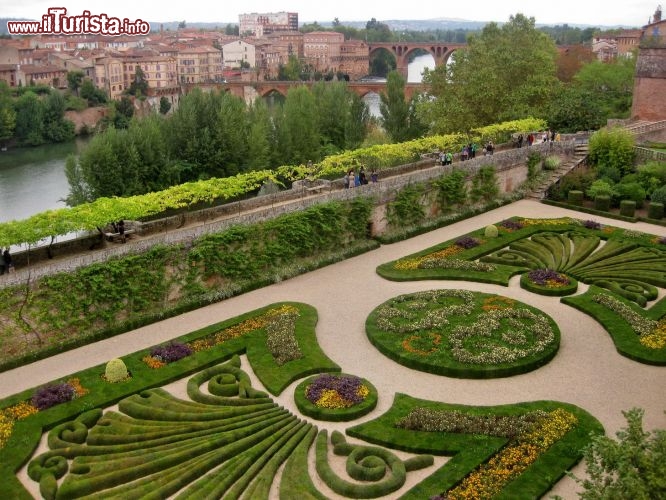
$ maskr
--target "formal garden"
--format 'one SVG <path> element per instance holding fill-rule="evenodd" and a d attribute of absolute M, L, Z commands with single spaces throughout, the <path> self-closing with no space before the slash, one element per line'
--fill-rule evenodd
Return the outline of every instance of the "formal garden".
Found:
<path fill-rule="evenodd" d="M 496 406 L 469 406 L 419 398 L 403 393 L 379 394 L 372 380 L 341 371 L 316 342 L 317 310 L 304 303 L 285 302 L 272 304 L 4 399 L 0 416 L 0 451 L 4 494 L 12 498 L 32 498 L 15 473 L 24 466 L 44 498 L 141 498 L 145 497 L 326 498 L 321 485 L 343 498 L 379 498 L 404 489 L 410 475 L 418 474 L 419 482 L 401 493 L 401 498 L 535 498 L 546 494 L 584 455 L 584 448 L 605 431 L 599 420 L 579 406 L 557 401 L 534 401 Z M 665 241 L 652 235 L 574 218 L 542 219 L 514 217 L 472 231 L 422 251 L 379 265 L 376 272 L 389 280 L 454 280 L 508 285 L 513 276 L 520 274 L 519 286 L 533 293 L 550 296 L 593 317 L 608 331 L 619 353 L 643 364 L 666 365 L 666 330 L 661 319 L 665 302 L 660 295 L 666 268 Z M 375 308 L 366 319 L 367 338 L 383 355 L 411 369 L 449 377 L 479 379 L 507 377 L 539 369 L 557 356 L 561 335 L 555 319 L 536 308 L 506 296 L 453 288 L 398 295 Z M 298 416 L 273 400 L 292 385 Z M 393 398 L 389 410 L 367 420 L 380 398 Z M 178 380 L 186 380 L 186 397 L 163 388 Z M 261 387 L 255 387 L 241 364 L 244 356 Z M 345 423 L 345 432 L 327 429 L 327 422 Z M 334 464 L 334 456 L 344 457 L 344 470 Z M 47 444 L 38 447 L 43 431 Z"/>

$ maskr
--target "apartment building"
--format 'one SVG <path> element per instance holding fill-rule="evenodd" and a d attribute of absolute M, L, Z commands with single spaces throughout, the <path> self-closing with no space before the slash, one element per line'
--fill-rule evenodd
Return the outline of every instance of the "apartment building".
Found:
<path fill-rule="evenodd" d="M 261 37 L 277 31 L 298 31 L 298 14 L 293 12 L 279 12 L 275 13 L 261 13 L 239 14 L 239 32 L 241 36 L 252 36 Z"/>
<path fill-rule="evenodd" d="M 222 52 L 214 47 L 210 46 L 192 46 L 179 48 L 176 58 L 178 67 L 178 81 L 181 83 L 207 83 L 223 81 L 223 65 Z"/>
<path fill-rule="evenodd" d="M 108 56 L 94 58 L 94 75 L 93 82 L 97 88 L 103 89 L 112 100 L 119 100 L 125 88 L 124 69 L 124 64 L 121 58 Z"/>
<path fill-rule="evenodd" d="M 339 64 L 342 50 L 341 49 L 344 42 L 344 34 L 335 32 L 312 32 L 303 35 L 303 43 L 304 61 L 318 71 L 327 71 L 331 70 L 336 71 Z"/>
<path fill-rule="evenodd" d="M 224 44 L 222 47 L 223 61 L 224 67 L 235 68 L 241 68 L 243 65 L 254 68 L 257 64 L 256 51 L 256 43 L 253 41 L 238 39 L 238 40 Z"/>
<path fill-rule="evenodd" d="M 158 56 L 145 56 L 138 57 L 130 56 L 122 58 L 123 64 L 123 84 L 125 89 L 129 87 L 135 78 L 137 67 L 141 69 L 149 88 L 149 93 L 157 93 L 173 89 L 179 86 L 177 76 L 177 60 L 173 58 Z"/>

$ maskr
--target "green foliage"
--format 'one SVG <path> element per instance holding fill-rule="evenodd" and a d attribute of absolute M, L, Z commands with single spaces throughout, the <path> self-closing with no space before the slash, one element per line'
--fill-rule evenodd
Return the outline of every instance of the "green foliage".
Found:
<path fill-rule="evenodd" d="M 651 161 L 636 167 L 636 172 L 638 175 L 638 180 L 646 191 L 647 195 L 649 196 L 657 189 L 666 184 L 666 162 Z"/>
<path fill-rule="evenodd" d="M 596 210 L 607 211 L 610 209 L 611 201 L 611 197 L 607 194 L 597 194 L 594 198 L 594 207 Z"/>
<path fill-rule="evenodd" d="M 16 124 L 16 119 L 17 115 L 11 96 L 10 90 L 8 85 L 4 80 L 0 82 L 0 144 L 5 142 L 13 136 Z"/>
<path fill-rule="evenodd" d="M 84 79 L 80 87 L 79 93 L 80 97 L 88 101 L 88 105 L 93 107 L 98 106 L 107 102 L 107 98 L 105 92 L 101 89 L 97 88 L 90 79 Z"/>
<path fill-rule="evenodd" d="M 467 130 L 484 125 L 508 120 L 533 116 L 541 116 L 557 84 L 555 59 L 557 54 L 553 40 L 535 28 L 535 19 L 518 14 L 500 26 L 495 22 L 487 24 L 479 35 L 473 35 L 468 38 L 467 47 L 454 53 L 450 64 L 438 66 L 435 70 L 425 74 L 424 82 L 430 85 L 430 93 L 437 99 L 422 103 L 419 109 L 423 122 L 432 124 L 431 129 L 437 133 L 446 133 L 459 130 Z"/>
<path fill-rule="evenodd" d="M 169 100 L 166 96 L 162 96 L 160 99 L 159 104 L 159 112 L 164 115 L 168 113 L 171 108 L 171 104 Z"/>
<path fill-rule="evenodd" d="M 21 145 L 36 146 L 44 143 L 43 133 L 44 125 L 43 115 L 44 111 L 43 105 L 38 96 L 32 92 L 26 92 L 18 98 L 15 104 L 16 116 L 15 134 L 17 139 Z"/>
<path fill-rule="evenodd" d="M 575 190 L 571 190 L 568 194 L 568 198 L 567 198 L 569 203 L 575 205 L 582 205 L 584 197 L 584 193 L 581 191 Z"/>
<path fill-rule="evenodd" d="M 85 76 L 83 72 L 79 70 L 73 71 L 67 71 L 67 80 L 68 88 L 78 96 L 79 94 L 79 90 L 81 86 Z"/>
<path fill-rule="evenodd" d="M 613 186 L 604 180 L 599 179 L 599 180 L 594 181 L 587 191 L 585 193 L 587 197 L 594 200 L 597 196 L 602 195 L 611 197 L 616 195 L 616 191 Z"/>
<path fill-rule="evenodd" d="M 127 368 L 123 360 L 119 358 L 115 358 L 107 362 L 104 374 L 107 382 L 113 383 L 117 383 L 123 381 L 127 379 L 129 375 Z"/>
<path fill-rule="evenodd" d="M 528 154 L 527 163 L 528 175 L 528 179 L 534 179 L 536 175 L 537 175 L 539 171 L 539 167 L 542 161 L 541 155 L 538 151 L 533 151 Z"/>
<path fill-rule="evenodd" d="M 490 224 L 492 225 L 487 225 L 484 229 L 484 236 L 487 238 L 494 238 L 498 237 L 498 230 L 497 226 Z"/>
<path fill-rule="evenodd" d="M 466 178 L 466 174 L 461 170 L 455 170 L 450 173 L 445 175 L 433 182 L 433 184 L 437 189 L 437 198 L 440 209 L 445 210 L 464 204 L 467 197 Z"/>
<path fill-rule="evenodd" d="M 620 205 L 620 215 L 627 217 L 633 217 L 635 213 L 636 206 L 636 202 L 632 200 L 621 200 Z"/>
<path fill-rule="evenodd" d="M 634 201 L 636 205 L 636 208 L 642 208 L 644 202 L 646 198 L 646 193 L 642 186 L 637 182 L 622 182 L 613 187 L 617 193 L 618 198 L 621 200 L 629 199 Z"/>
<path fill-rule="evenodd" d="M 652 432 L 646 432 L 643 428 L 644 409 L 635 408 L 622 412 L 628 425 L 616 433 L 616 440 L 604 435 L 595 436 L 590 444 L 585 448 L 584 455 L 587 477 L 583 479 L 573 476 L 583 488 L 580 498 L 587 500 L 597 500 L 627 498 L 647 500 L 666 497 L 666 485 L 664 481 L 666 474 L 666 430 L 658 429 Z"/>
<path fill-rule="evenodd" d="M 469 193 L 470 200 L 474 203 L 483 202 L 487 203 L 496 198 L 499 194 L 499 188 L 498 181 L 494 166 L 490 165 L 486 165 L 481 167 L 477 173 L 472 179 L 472 184 Z"/>
<path fill-rule="evenodd" d="M 651 201 L 661 203 L 666 205 L 666 186 L 662 186 L 651 193 L 650 197 Z"/>
<path fill-rule="evenodd" d="M 388 75 L 387 80 L 386 93 L 380 94 L 380 110 L 382 118 L 382 125 L 389 135 L 393 142 L 401 142 L 418 137 L 424 133 L 426 128 L 422 126 L 419 119 L 415 114 L 416 100 L 407 101 L 405 97 L 404 88 L 405 80 L 398 71 L 391 71 Z"/>
<path fill-rule="evenodd" d="M 596 178 L 595 174 L 590 170 L 578 170 L 564 176 L 558 183 L 551 187 L 548 191 L 549 198 L 553 200 L 560 201 L 568 199 L 568 194 L 571 190 L 575 190 L 585 192 L 588 190 Z"/>
<path fill-rule="evenodd" d="M 545 158 L 543 162 L 543 166 L 544 170 L 556 170 L 559 166 L 561 163 L 561 159 L 557 156 L 549 156 Z M 528 163 L 528 167 L 529 169 L 529 165 Z M 528 161 L 529 163 L 529 158 Z"/>
<path fill-rule="evenodd" d="M 387 213 L 387 217 L 390 225 L 394 227 L 401 227 L 413 225 L 422 220 L 425 215 L 425 207 L 423 203 L 423 198 L 425 191 L 423 185 L 419 184 L 410 184 L 401 190 L 396 196 L 395 200 L 388 204 Z"/>
<path fill-rule="evenodd" d="M 618 169 L 625 175 L 633 171 L 633 167 L 635 140 L 633 136 L 627 131 L 621 128 L 612 128 L 610 129 L 602 129 L 596 132 L 590 137 L 589 144 L 589 160 L 594 165 L 606 167 L 614 167 Z"/>
<path fill-rule="evenodd" d="M 653 219 L 659 219 L 663 218 L 664 214 L 664 204 L 662 203 L 651 201 L 648 206 L 648 218 Z"/>

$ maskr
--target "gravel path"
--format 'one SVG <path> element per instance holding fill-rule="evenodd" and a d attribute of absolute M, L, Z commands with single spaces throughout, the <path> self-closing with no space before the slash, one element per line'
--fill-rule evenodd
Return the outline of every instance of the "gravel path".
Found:
<path fill-rule="evenodd" d="M 377 265 L 423 249 L 475 229 L 515 215 L 529 217 L 555 217 L 570 216 L 666 236 L 666 228 L 642 223 L 632 224 L 574 212 L 528 200 L 524 200 L 402 242 L 389 245 L 345 261 L 157 323 L 23 367 L 0 374 L 0 398 L 152 345 L 275 302 L 296 301 L 310 304 L 318 310 L 317 338 L 324 351 L 346 372 L 366 378 L 374 384 L 380 394 L 378 408 L 361 421 L 375 418 L 390 408 L 394 393 L 399 392 L 426 399 L 472 405 L 493 405 L 536 400 L 556 400 L 578 405 L 599 419 L 611 436 L 626 424 L 621 411 L 637 406 L 645 409 L 644 425 L 647 430 L 666 427 L 666 391 L 666 368 L 640 364 L 618 354 L 609 335 L 590 317 L 559 302 L 559 298 L 549 298 L 530 293 L 520 288 L 516 276 L 508 287 L 467 282 L 437 281 L 392 282 L 379 277 L 375 271 Z M 369 342 L 364 331 L 365 318 L 378 305 L 394 296 L 434 288 L 459 288 L 504 295 L 539 308 L 556 319 L 562 334 L 561 347 L 556 357 L 547 365 L 532 372 L 507 378 L 484 380 L 457 379 L 418 372 L 397 364 L 379 353 Z M 571 479 L 563 478 L 551 493 L 575 499 L 576 485 Z M 292 395 L 296 383 L 275 400 L 298 415 Z M 343 430 L 348 424 L 318 423 L 320 427 Z M 580 464 L 575 470 L 580 475 L 583 468 Z"/>

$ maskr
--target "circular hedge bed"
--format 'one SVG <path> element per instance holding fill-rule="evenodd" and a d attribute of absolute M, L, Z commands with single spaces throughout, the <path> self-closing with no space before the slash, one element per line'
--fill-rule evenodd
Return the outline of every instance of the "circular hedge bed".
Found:
<path fill-rule="evenodd" d="M 370 341 L 385 355 L 401 364 L 421 371 L 460 378 L 490 378 L 510 376 L 531 371 L 549 362 L 559 350 L 560 332 L 554 320 L 538 309 L 507 297 L 464 290 L 431 290 L 396 297 L 382 304 L 371 313 L 366 321 L 366 331 Z"/>
<path fill-rule="evenodd" d="M 548 296 L 564 296 L 573 294 L 577 291 L 578 283 L 575 279 L 562 273 L 548 269 L 537 269 L 521 275 L 520 282 L 520 287 L 533 293 Z"/>
<path fill-rule="evenodd" d="M 347 374 L 333 374 L 325 373 L 308 378 L 299 384 L 295 390 L 295 402 L 299 411 L 305 415 L 318 420 L 331 421 L 349 421 L 365 415 L 376 407 L 378 397 L 376 388 L 369 382 L 362 378 Z"/>

